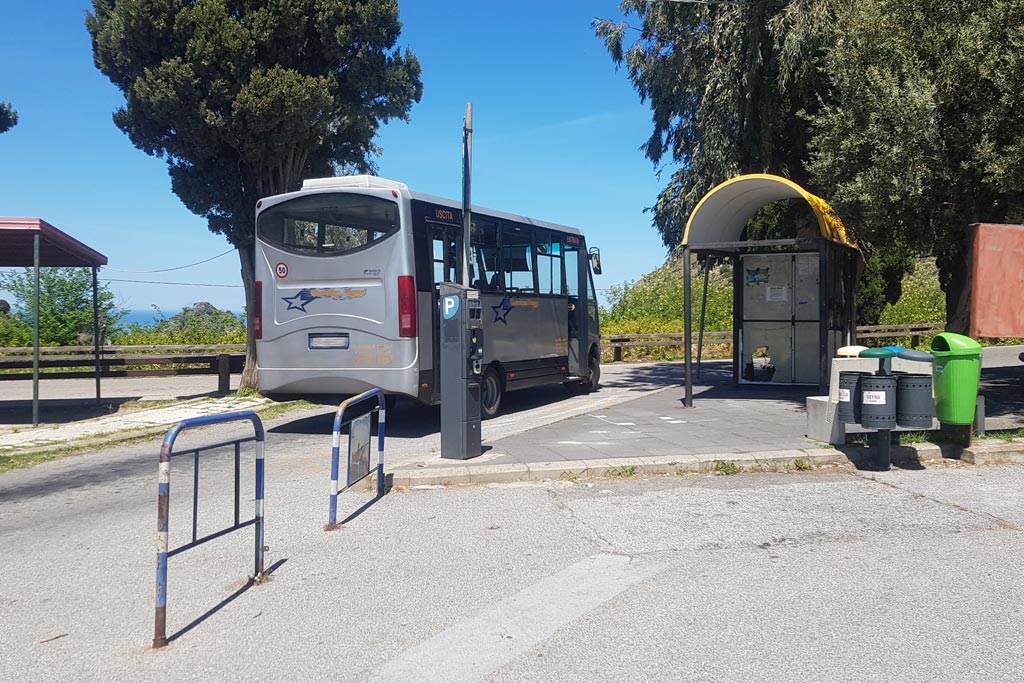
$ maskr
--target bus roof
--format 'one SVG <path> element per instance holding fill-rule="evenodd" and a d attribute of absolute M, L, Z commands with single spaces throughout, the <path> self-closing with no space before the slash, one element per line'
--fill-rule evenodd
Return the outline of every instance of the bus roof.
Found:
<path fill-rule="evenodd" d="M 302 190 L 340 189 L 345 188 L 369 188 L 392 189 L 408 193 L 411 198 L 434 203 L 461 210 L 462 202 L 418 192 L 411 191 L 405 183 L 369 175 L 352 175 L 326 178 L 308 179 L 303 181 Z M 527 224 L 555 231 L 578 235 L 583 235 L 582 231 L 576 228 L 530 218 L 525 216 L 499 211 L 474 204 L 471 210 L 493 217 Z"/>

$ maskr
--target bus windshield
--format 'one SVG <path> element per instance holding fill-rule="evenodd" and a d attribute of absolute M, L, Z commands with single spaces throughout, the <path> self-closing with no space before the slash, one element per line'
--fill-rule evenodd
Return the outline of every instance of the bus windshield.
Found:
<path fill-rule="evenodd" d="M 304 196 L 269 207 L 259 215 L 257 229 L 261 239 L 284 250 L 303 255 L 335 256 L 359 250 L 382 240 L 397 232 L 399 228 L 398 203 L 377 197 L 351 193 L 319 193 Z"/>

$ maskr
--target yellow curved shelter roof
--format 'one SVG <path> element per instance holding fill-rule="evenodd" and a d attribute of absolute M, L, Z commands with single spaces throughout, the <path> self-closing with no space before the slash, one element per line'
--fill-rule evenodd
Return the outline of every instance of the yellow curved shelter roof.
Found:
<path fill-rule="evenodd" d="M 856 247 L 838 215 L 826 201 L 810 193 L 789 179 L 769 174 L 749 174 L 735 177 L 715 187 L 703 197 L 688 219 L 682 242 L 683 246 L 696 247 L 709 243 L 739 241 L 744 227 L 749 219 L 764 206 L 783 199 L 802 199 L 808 202 L 817 218 L 821 235 L 836 242 Z"/>

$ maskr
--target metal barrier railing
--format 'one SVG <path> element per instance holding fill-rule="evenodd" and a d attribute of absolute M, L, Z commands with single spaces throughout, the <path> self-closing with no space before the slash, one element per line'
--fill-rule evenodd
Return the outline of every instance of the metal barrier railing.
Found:
<path fill-rule="evenodd" d="M 167 597 L 167 562 L 170 557 L 202 544 L 251 525 L 255 526 L 255 554 L 253 582 L 260 583 L 264 574 L 264 454 L 265 432 L 259 417 L 251 410 L 187 419 L 178 423 L 167 432 L 162 443 L 159 461 L 158 507 L 158 555 L 155 622 L 153 648 L 167 646 L 166 621 Z M 199 456 L 201 452 L 234 445 L 234 525 L 198 538 Z M 170 465 L 172 455 L 180 455 L 194 453 L 192 534 L 190 542 L 170 551 L 169 546 Z M 173 451 L 174 442 L 182 431 L 235 421 L 250 421 L 254 428 L 254 436 L 193 448 L 177 453 Z M 240 521 L 240 444 L 255 441 L 255 517 L 245 521 Z"/>
<path fill-rule="evenodd" d="M 347 462 L 345 486 L 340 490 L 344 491 L 371 474 L 368 455 L 369 439 L 369 422 L 374 412 L 378 412 L 378 455 L 376 489 L 378 499 L 385 494 L 384 455 L 386 415 L 385 394 L 379 389 L 372 389 L 342 402 L 337 409 L 332 429 L 331 485 L 328 529 L 337 527 L 337 501 L 339 490 L 340 450 L 340 441 L 341 431 L 344 425 L 351 424 L 349 437 L 349 457 Z M 368 412 L 348 420 L 344 419 L 346 411 L 353 406 L 375 397 L 378 405 Z M 365 442 L 355 434 L 357 421 L 364 421 L 359 423 L 359 428 L 364 434 Z M 362 446 L 366 448 L 365 468 L 363 467 Z"/>

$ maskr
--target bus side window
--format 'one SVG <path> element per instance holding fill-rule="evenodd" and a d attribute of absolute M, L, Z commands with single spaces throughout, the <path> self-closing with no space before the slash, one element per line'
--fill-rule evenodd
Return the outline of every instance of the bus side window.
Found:
<path fill-rule="evenodd" d="M 565 267 L 566 293 L 571 297 L 578 297 L 579 291 L 578 283 L 579 275 L 579 251 L 578 247 L 569 245 L 564 245 Z"/>
<path fill-rule="evenodd" d="M 459 257 L 454 229 L 436 225 L 432 227 L 433 233 L 431 243 L 431 258 L 433 266 L 434 285 L 443 282 L 458 282 Z"/>
<path fill-rule="evenodd" d="M 506 291 L 521 293 L 535 293 L 534 277 L 532 265 L 532 232 L 529 227 L 504 222 L 502 229 L 502 241 L 501 245 L 502 263 Z"/>
<path fill-rule="evenodd" d="M 560 295 L 564 294 L 562 249 L 561 238 L 551 233 L 538 230 L 536 234 L 537 260 L 537 271 L 540 294 L 547 294 Z"/>
<path fill-rule="evenodd" d="M 502 282 L 498 262 L 499 253 L 497 239 L 497 225 L 495 221 L 483 218 L 474 218 L 472 224 L 470 266 L 471 271 L 470 286 L 483 291 L 502 291 Z"/>

